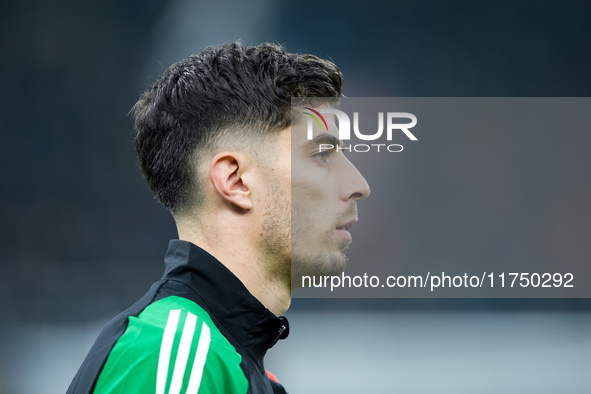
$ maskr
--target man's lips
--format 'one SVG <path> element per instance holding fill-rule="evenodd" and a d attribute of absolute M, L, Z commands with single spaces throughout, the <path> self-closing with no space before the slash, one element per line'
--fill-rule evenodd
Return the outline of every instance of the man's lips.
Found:
<path fill-rule="evenodd" d="M 337 233 L 350 242 L 352 241 L 352 237 L 348 230 L 357 222 L 357 219 L 353 219 L 337 227 L 336 228 Z"/>
<path fill-rule="evenodd" d="M 341 225 L 336 227 L 337 228 L 335 229 L 348 231 L 358 220 L 359 219 L 353 219 Z"/>

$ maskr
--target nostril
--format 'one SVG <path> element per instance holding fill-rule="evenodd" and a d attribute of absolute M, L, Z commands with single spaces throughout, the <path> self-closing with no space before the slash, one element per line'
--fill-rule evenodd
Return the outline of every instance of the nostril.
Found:
<path fill-rule="evenodd" d="M 358 200 L 363 198 L 366 196 L 363 193 L 359 192 L 354 192 L 350 197 L 351 199 L 355 199 Z"/>

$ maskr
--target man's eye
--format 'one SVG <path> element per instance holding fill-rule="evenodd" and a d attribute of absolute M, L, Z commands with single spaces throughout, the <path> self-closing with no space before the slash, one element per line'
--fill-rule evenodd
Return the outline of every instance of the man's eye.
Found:
<path fill-rule="evenodd" d="M 317 160 L 323 163 L 327 163 L 328 156 L 329 157 L 332 153 L 332 151 L 322 151 L 314 154 L 312 157 Z"/>

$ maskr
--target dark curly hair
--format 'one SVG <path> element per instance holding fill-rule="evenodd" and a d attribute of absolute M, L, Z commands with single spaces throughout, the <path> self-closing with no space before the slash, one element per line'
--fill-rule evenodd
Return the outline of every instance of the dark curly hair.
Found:
<path fill-rule="evenodd" d="M 235 141 L 243 141 L 249 138 L 267 138 L 290 126 L 292 97 L 340 97 L 343 80 L 342 74 L 333 63 L 314 56 L 288 53 L 279 45 L 266 43 L 247 48 L 239 43 L 229 43 L 219 46 L 206 47 L 200 54 L 191 55 L 169 67 L 151 88 L 146 91 L 132 109 L 135 119 L 136 136 L 135 143 L 140 165 L 148 184 L 162 204 L 175 214 L 200 201 L 200 191 L 195 178 L 195 163 L 203 153 L 212 148 L 212 142 L 223 135 Z"/>

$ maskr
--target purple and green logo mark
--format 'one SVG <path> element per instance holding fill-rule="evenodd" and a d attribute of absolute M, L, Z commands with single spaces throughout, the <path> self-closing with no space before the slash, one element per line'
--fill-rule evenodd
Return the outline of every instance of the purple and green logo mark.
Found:
<path fill-rule="evenodd" d="M 319 119 L 318 119 L 319 116 L 323 123 L 325 127 L 326 131 L 328 131 L 328 128 L 327 123 L 323 116 L 317 111 L 311 108 L 307 107 L 302 107 L 312 112 L 318 116 L 317 117 L 312 114 L 306 112 L 302 112 L 305 114 L 313 118 L 318 124 L 321 130 L 322 130 L 322 125 Z M 311 139 L 311 130 L 309 130 L 309 134 L 308 139 Z"/>

